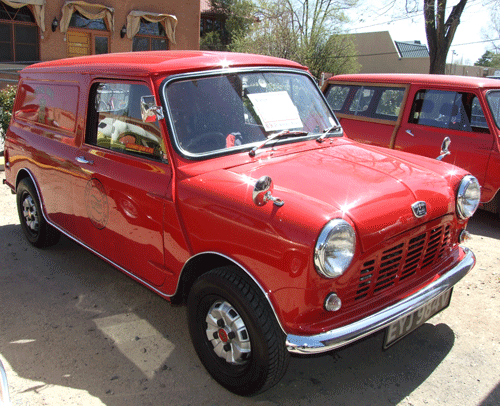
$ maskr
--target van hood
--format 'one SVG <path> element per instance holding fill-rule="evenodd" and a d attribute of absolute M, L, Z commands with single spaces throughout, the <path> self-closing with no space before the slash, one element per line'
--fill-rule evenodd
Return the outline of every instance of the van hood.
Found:
<path fill-rule="evenodd" d="M 271 176 L 273 183 L 272 194 L 290 204 L 301 205 L 305 213 L 315 210 L 325 211 L 325 207 L 331 207 L 331 213 L 317 213 L 321 215 L 347 216 L 352 220 L 356 228 L 364 250 L 386 239 L 429 221 L 454 211 L 455 194 L 453 189 L 460 179 L 451 179 L 454 175 L 446 175 L 452 167 L 447 165 L 435 166 L 434 161 L 423 157 L 418 165 L 404 158 L 406 154 L 394 151 L 389 154 L 377 148 L 339 140 L 335 145 L 282 156 L 274 156 L 229 169 L 233 172 L 256 180 L 263 176 Z M 411 205 L 418 201 L 425 201 L 428 213 L 422 218 L 416 218 Z"/>

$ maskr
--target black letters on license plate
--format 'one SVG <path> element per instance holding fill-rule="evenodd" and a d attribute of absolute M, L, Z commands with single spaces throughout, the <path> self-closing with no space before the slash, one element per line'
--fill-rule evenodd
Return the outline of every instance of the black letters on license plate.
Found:
<path fill-rule="evenodd" d="M 452 289 L 449 290 L 436 297 L 428 302 L 423 306 L 409 314 L 397 320 L 388 327 L 387 326 L 384 343 L 384 350 L 390 346 L 423 324 L 432 317 L 444 309 L 450 304 Z"/>

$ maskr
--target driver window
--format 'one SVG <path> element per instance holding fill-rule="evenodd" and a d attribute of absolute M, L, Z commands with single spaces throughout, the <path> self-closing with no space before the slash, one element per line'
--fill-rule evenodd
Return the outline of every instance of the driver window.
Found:
<path fill-rule="evenodd" d="M 142 96 L 152 96 L 149 89 L 146 85 L 115 83 L 98 83 L 94 88 L 93 96 L 90 100 L 91 105 L 89 110 L 94 110 L 95 121 L 90 127 L 94 129 L 88 133 L 86 139 L 87 143 L 103 148 L 127 154 L 157 160 L 166 159 L 166 150 L 157 121 L 149 124 L 142 121 L 140 103 Z"/>
<path fill-rule="evenodd" d="M 477 97 L 473 93 L 446 91 L 425 89 L 417 92 L 413 103 L 409 121 L 412 123 L 427 126 L 470 132 L 489 132 L 483 112 Z"/>

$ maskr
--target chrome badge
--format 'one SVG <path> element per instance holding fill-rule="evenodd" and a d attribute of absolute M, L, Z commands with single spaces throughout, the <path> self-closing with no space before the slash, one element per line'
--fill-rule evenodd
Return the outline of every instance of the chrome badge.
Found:
<path fill-rule="evenodd" d="M 427 213 L 427 209 L 426 204 L 424 201 L 419 201 L 412 204 L 412 210 L 415 217 L 418 218 L 424 217 Z"/>

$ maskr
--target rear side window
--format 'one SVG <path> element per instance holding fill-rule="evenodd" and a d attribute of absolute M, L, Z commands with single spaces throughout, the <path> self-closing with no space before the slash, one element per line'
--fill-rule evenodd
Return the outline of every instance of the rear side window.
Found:
<path fill-rule="evenodd" d="M 349 93 L 350 87 L 346 86 L 334 85 L 329 88 L 326 95 L 327 100 L 332 110 L 337 111 L 341 111 L 344 104 Z"/>
<path fill-rule="evenodd" d="M 328 88 L 326 94 L 326 98 L 332 109 L 336 112 L 349 115 L 359 116 L 383 120 L 397 121 L 399 116 L 406 89 L 402 87 L 369 86 L 359 85 L 339 85 L 335 84 Z"/>
<path fill-rule="evenodd" d="M 142 97 L 153 97 L 148 87 L 144 85 L 120 83 L 112 83 L 99 83 L 93 86 L 90 99 L 89 111 L 93 112 L 89 117 L 89 130 L 86 136 L 86 142 L 92 145 L 131 155 L 160 160 L 166 157 L 166 149 L 157 122 L 144 122 L 142 119 L 140 105 Z"/>
<path fill-rule="evenodd" d="M 24 81 L 21 85 L 17 97 L 17 101 L 20 105 L 15 114 L 15 119 L 28 121 L 68 132 L 74 132 L 76 125 L 76 113 L 78 104 L 79 90 L 77 86 L 69 84 L 49 84 L 32 81 Z"/>
<path fill-rule="evenodd" d="M 425 89 L 417 91 L 413 102 L 409 122 L 414 124 L 462 131 L 488 133 L 489 132 L 485 117 L 477 96 L 471 93 Z"/>

